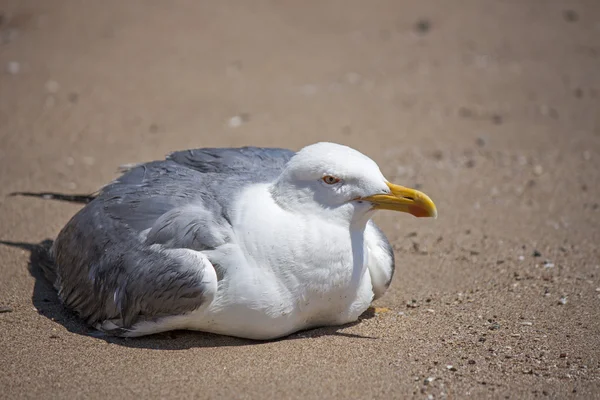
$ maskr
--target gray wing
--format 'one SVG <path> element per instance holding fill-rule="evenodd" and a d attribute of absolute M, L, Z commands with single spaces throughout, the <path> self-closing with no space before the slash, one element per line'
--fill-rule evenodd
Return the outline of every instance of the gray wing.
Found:
<path fill-rule="evenodd" d="M 224 173 L 256 171 L 260 170 L 262 174 L 281 171 L 287 162 L 295 153 L 290 150 L 278 148 L 241 147 L 243 148 L 206 148 L 180 151 L 169 154 L 167 159 L 189 167 L 202 172 Z"/>
<path fill-rule="evenodd" d="M 119 325 L 126 329 L 138 322 L 163 316 L 180 314 L 198 308 L 204 300 L 202 274 L 171 254 L 166 249 L 187 248 L 198 250 L 211 249 L 227 242 L 231 231 L 228 212 L 229 201 L 246 185 L 272 179 L 294 153 L 278 150 L 250 148 L 252 150 L 218 149 L 203 149 L 173 153 L 168 160 L 138 165 L 101 190 L 97 197 L 76 214 L 59 234 L 52 249 L 57 277 L 55 283 L 62 301 L 92 325 L 107 319 L 117 319 L 121 321 Z M 264 160 L 268 168 L 259 167 Z"/>

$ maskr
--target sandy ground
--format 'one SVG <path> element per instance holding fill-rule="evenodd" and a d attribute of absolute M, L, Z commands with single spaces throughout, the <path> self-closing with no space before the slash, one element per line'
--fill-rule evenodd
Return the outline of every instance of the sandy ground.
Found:
<path fill-rule="evenodd" d="M 136 395 L 148 398 L 537 398 L 600 398 L 600 4 L 596 1 L 475 0 L 437 1 L 222 1 L 44 1 L 2 0 L 0 10 L 0 241 L 0 270 L 0 398 L 119 398 Z M 179 332 L 134 340 L 105 340 L 87 336 L 87 329 L 59 305 L 53 292 L 35 273 L 36 243 L 53 238 L 79 207 L 73 204 L 7 196 L 14 191 L 92 192 L 115 177 L 119 164 L 157 159 L 173 150 L 197 147 L 256 145 L 294 148 L 325 139 L 350 145 L 373 157 L 391 181 L 423 189 L 436 201 L 440 215 L 438 220 L 422 220 L 386 212 L 376 218 L 394 244 L 398 272 L 388 293 L 357 325 L 304 332 L 276 342 L 260 343 L 200 333 Z"/>

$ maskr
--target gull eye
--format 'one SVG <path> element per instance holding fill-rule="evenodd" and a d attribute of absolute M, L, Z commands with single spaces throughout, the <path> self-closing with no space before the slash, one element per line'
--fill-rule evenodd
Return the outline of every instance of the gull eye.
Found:
<path fill-rule="evenodd" d="M 322 178 L 322 179 L 325 183 L 331 185 L 339 182 L 340 180 L 340 179 L 333 176 L 327 175 Z"/>

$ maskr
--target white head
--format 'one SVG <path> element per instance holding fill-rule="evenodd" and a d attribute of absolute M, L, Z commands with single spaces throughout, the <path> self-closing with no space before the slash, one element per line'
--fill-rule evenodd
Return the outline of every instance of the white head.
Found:
<path fill-rule="evenodd" d="M 408 212 L 416 216 L 437 216 L 437 212 L 433 203 L 426 195 L 418 191 L 389 183 L 375 162 L 361 153 L 346 146 L 330 143 L 317 143 L 304 148 L 294 155 L 272 187 L 271 192 L 275 200 L 284 208 L 306 213 L 314 213 L 325 218 L 336 219 L 350 223 L 366 223 L 376 209 L 387 209 Z"/>

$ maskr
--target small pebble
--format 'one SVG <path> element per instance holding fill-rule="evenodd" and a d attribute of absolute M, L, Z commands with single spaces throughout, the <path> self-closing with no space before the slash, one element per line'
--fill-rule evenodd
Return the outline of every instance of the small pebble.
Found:
<path fill-rule="evenodd" d="M 13 308 L 12 308 L 8 306 L 0 306 L 0 313 L 8 313 L 13 312 Z"/>
<path fill-rule="evenodd" d="M 425 19 L 422 19 L 417 22 L 415 26 L 415 30 L 420 34 L 425 34 L 429 32 L 431 28 L 431 24 L 429 20 Z"/>
<path fill-rule="evenodd" d="M 473 365 L 477 364 L 476 363 L 476 361 L 471 359 L 472 360 L 468 360 L 468 364 Z"/>
<path fill-rule="evenodd" d="M 424 379 L 424 385 L 428 385 L 435 380 L 435 377 L 428 377 Z"/>
<path fill-rule="evenodd" d="M 546 268 L 553 268 L 555 266 L 554 263 L 551 262 L 547 260 L 545 262 L 544 260 L 543 266 Z"/>
<path fill-rule="evenodd" d="M 519 255 L 518 258 L 519 261 L 522 261 L 526 258 L 522 255 Z"/>
<path fill-rule="evenodd" d="M 229 127 L 234 128 L 240 127 L 242 124 L 243 123 L 242 118 L 241 116 L 233 116 L 229 121 Z"/>
<path fill-rule="evenodd" d="M 559 357 L 562 358 L 566 358 L 567 356 L 567 354 L 565 353 L 560 353 Z"/>
<path fill-rule="evenodd" d="M 51 93 L 55 93 L 59 91 L 60 86 L 57 81 L 52 80 L 50 80 L 46 82 L 45 87 L 47 92 Z"/>
<path fill-rule="evenodd" d="M 499 330 L 501 326 L 500 325 L 500 324 L 493 322 L 495 323 L 493 323 L 487 328 L 490 330 Z"/>
<path fill-rule="evenodd" d="M 533 255 L 533 257 L 541 257 L 542 255 L 538 250 L 534 250 Z"/>
<path fill-rule="evenodd" d="M 457 368 L 452 365 L 447 365 L 446 368 L 450 371 L 457 371 Z"/>
<path fill-rule="evenodd" d="M 521 325 L 526 326 L 532 326 L 533 324 L 532 322 L 528 321 L 525 321 L 521 322 Z"/>
<path fill-rule="evenodd" d="M 14 75 L 18 74 L 20 71 L 21 66 L 19 62 L 13 61 L 6 63 L 6 70 L 9 74 Z"/>
<path fill-rule="evenodd" d="M 578 21 L 579 17 L 577 13 L 573 10 L 569 9 L 563 11 L 563 18 L 568 22 L 574 22 Z"/>
<path fill-rule="evenodd" d="M 567 297 L 561 297 L 559 300 L 559 305 L 566 305 L 567 303 Z"/>
<path fill-rule="evenodd" d="M 502 124 L 503 120 L 503 117 L 500 115 L 497 114 L 492 116 L 492 122 L 497 125 L 498 125 Z"/>
<path fill-rule="evenodd" d="M 59 336 L 55 334 L 51 334 L 49 337 L 52 339 L 56 339 L 60 337 Z"/>

